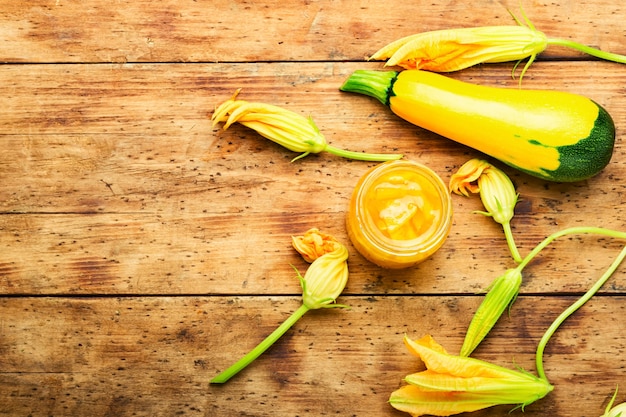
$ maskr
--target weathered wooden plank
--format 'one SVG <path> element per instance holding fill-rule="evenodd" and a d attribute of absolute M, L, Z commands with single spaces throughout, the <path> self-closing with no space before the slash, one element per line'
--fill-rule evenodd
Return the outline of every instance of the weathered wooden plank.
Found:
<path fill-rule="evenodd" d="M 54 2 L 38 0 L 24 4 L 9 0 L 3 0 L 0 5 L 3 24 L 0 30 L 3 46 L 0 56 L 1 62 L 159 62 L 328 61 L 362 60 L 387 43 L 404 36 L 423 31 L 461 27 L 516 24 L 506 10 L 513 10 L 519 17 L 519 1 L 447 1 L 424 4 L 407 2 L 318 1 L 282 2 L 278 0 L 259 2 L 221 0 L 206 2 L 161 1 L 157 3 L 146 0 L 109 2 L 101 0 L 92 0 L 76 3 L 59 0 Z M 556 3 L 526 2 L 522 4 L 526 13 L 538 29 L 553 37 L 568 38 L 618 53 L 626 53 L 623 24 L 624 14 L 620 4 L 609 0 L 577 1 L 566 0 Z M 550 48 L 544 55 L 549 58 L 579 55 L 560 48 Z"/>
<path fill-rule="evenodd" d="M 0 264 L 0 292 L 6 294 L 299 294 L 301 290 L 291 265 L 296 266 L 303 274 L 308 266 L 291 247 L 291 236 L 316 226 L 331 232 L 348 246 L 351 255 L 349 259 L 350 279 L 346 290 L 347 294 L 446 294 L 473 294 L 484 289 L 508 268 L 515 266 L 507 251 L 502 232 L 489 219 L 467 212 L 459 214 L 451 235 L 442 249 L 426 262 L 408 270 L 392 271 L 379 268 L 365 260 L 354 250 L 344 229 L 344 213 L 318 213 L 306 211 L 298 214 L 254 213 L 247 215 L 226 214 L 173 216 L 157 214 L 149 215 L 138 214 L 0 215 L 0 243 L 3 248 Z M 522 293 L 584 292 L 599 277 L 616 256 L 623 242 L 590 235 L 561 239 L 551 245 L 525 269 Z M 525 254 L 544 237 L 537 235 L 545 228 L 533 225 L 527 226 L 516 226 L 521 253 Z M 623 265 L 603 291 L 621 293 L 626 285 Z"/>
<path fill-rule="evenodd" d="M 258 416 L 283 415 L 397 415 L 386 402 L 390 392 L 400 386 L 405 375 L 419 370 L 421 365 L 402 345 L 403 333 L 416 338 L 431 332 L 451 353 L 458 352 L 467 323 L 480 298 L 474 297 L 342 297 L 341 301 L 351 305 L 351 310 L 329 310 L 309 312 L 281 340 L 249 367 L 223 386 L 209 386 L 208 380 L 257 343 L 298 306 L 299 300 L 289 297 L 241 297 L 35 298 L 0 298 L 0 352 L 4 361 L 0 375 L 0 413 L 6 415 L 134 415 L 157 416 L 183 415 Z M 624 297 L 600 297 L 593 300 L 563 325 L 545 351 L 545 372 L 556 390 L 524 411 L 528 416 L 599 416 L 616 385 L 620 382 L 625 368 L 612 358 L 625 349 Z M 548 324 L 574 300 L 568 297 L 520 297 L 508 318 L 499 323 L 474 356 L 510 368 L 521 367 L 533 373 L 535 346 Z M 499 407 L 477 414 L 483 416 L 503 416 L 511 407 Z"/>
<path fill-rule="evenodd" d="M 428 262 L 406 271 L 386 271 L 367 263 L 349 244 L 344 227 L 345 209 L 354 183 L 373 163 L 347 162 L 328 155 L 312 156 L 291 165 L 292 155 L 238 125 L 225 132 L 210 126 L 210 109 L 243 86 L 242 98 L 279 104 L 314 118 L 332 144 L 354 150 L 400 152 L 435 169 L 445 180 L 464 161 L 479 154 L 407 124 L 372 99 L 340 93 L 337 88 L 354 68 L 383 68 L 362 60 L 383 44 L 414 32 L 461 26 L 513 23 L 506 9 L 518 11 L 519 2 L 409 2 L 149 1 L 19 2 L 0 0 L 2 50 L 0 72 L 0 315 L 0 415 L 291 416 L 314 415 L 401 416 L 386 403 L 390 392 L 402 384 L 403 376 L 420 368 L 401 343 L 403 333 L 418 337 L 430 331 L 451 353 L 459 350 L 465 328 L 481 299 L 477 293 L 512 264 L 497 224 L 471 211 L 481 209 L 480 200 L 455 197 L 455 223 L 447 244 Z M 616 153 L 608 168 L 595 178 L 576 184 L 551 184 L 508 170 L 522 195 L 512 227 L 523 254 L 550 233 L 568 226 L 592 225 L 622 229 L 626 169 L 621 128 L 626 122 L 623 72 L 617 64 L 594 62 L 562 48 L 550 48 L 525 76 L 524 87 L 566 90 L 587 95 L 608 108 L 619 126 Z M 595 298 L 565 323 L 546 350 L 546 372 L 556 391 L 524 411 L 532 416 L 600 416 L 625 370 L 615 356 L 624 350 L 624 265 Z M 584 292 L 609 264 L 624 242 L 588 236 L 560 239 L 526 269 L 520 299 L 474 355 L 499 364 L 533 371 L 535 344 L 554 317 L 575 300 L 568 294 Z M 290 246 L 290 235 L 319 226 L 349 245 L 350 281 L 341 300 L 353 309 L 310 312 L 258 361 L 224 386 L 210 386 L 207 381 L 267 335 L 300 304 L 300 287 L 290 263 L 304 272 L 307 266 Z M 522 4 L 532 22 L 550 36 L 565 37 L 618 53 L 626 53 L 622 6 L 607 0 Z M 510 76 L 512 64 L 480 66 L 451 76 L 474 82 L 518 88 Z M 505 415 L 511 407 L 497 407 L 476 416 Z"/>
<path fill-rule="evenodd" d="M 1 292 L 16 294 L 117 293 L 206 293 L 247 294 L 297 292 L 297 286 L 283 287 L 294 278 L 288 264 L 299 261 L 289 246 L 289 236 L 318 226 L 347 241 L 343 224 L 349 197 L 357 180 L 373 163 L 351 162 L 329 155 L 311 156 L 292 164 L 292 154 L 238 125 L 225 132 L 210 126 L 207 113 L 237 87 L 244 86 L 244 99 L 272 102 L 314 117 L 332 144 L 354 150 L 406 152 L 407 157 L 430 166 L 446 180 L 458 166 L 477 153 L 405 123 L 372 99 L 338 93 L 337 88 L 352 70 L 367 65 L 351 64 L 183 65 L 101 65 L 5 66 L 0 71 L 8 83 L 0 83 L 0 94 L 7 110 L 0 114 L 3 129 L 0 172 L 0 240 L 3 244 Z M 593 179 L 577 184 L 549 184 L 509 170 L 522 197 L 513 226 L 524 254 L 547 235 L 564 227 L 589 225 L 622 229 L 625 220 L 617 208 L 624 200 L 624 169 L 620 126 L 626 122 L 626 107 L 615 89 L 625 78 L 610 64 L 544 63 L 534 66 L 523 82 L 529 89 L 550 86 L 589 95 L 607 107 L 618 123 L 618 140 L 615 157 L 605 171 Z M 348 291 L 396 293 L 476 292 L 511 265 L 498 225 L 472 211 L 481 209 L 480 200 L 455 197 L 455 223 L 449 241 L 435 258 L 412 271 L 388 272 L 372 266 L 351 250 L 352 279 Z M 541 266 L 529 271 L 527 291 L 583 291 L 614 256 L 616 243 L 588 238 L 561 243 L 543 257 Z M 489 70 L 473 69 L 453 76 L 476 82 L 517 87 L 509 77 L 507 64 Z M 618 274 L 611 290 L 620 291 L 624 284 Z M 563 67 L 576 79 L 563 77 Z"/>
<path fill-rule="evenodd" d="M 16 199 L 23 201 L 31 184 L 15 181 L 43 182 L 43 186 L 60 185 L 70 177 L 78 187 L 85 181 L 100 195 L 122 194 L 124 189 L 107 189 L 106 184 L 144 180 L 143 190 L 132 184 L 122 184 L 135 194 L 151 194 L 167 186 L 163 181 L 196 182 L 202 173 L 225 175 L 225 171 L 267 169 L 295 171 L 287 162 L 296 155 L 266 141 L 251 130 L 236 125 L 225 132 L 211 126 L 209 118 L 213 108 L 231 95 L 236 88 L 243 87 L 242 99 L 272 103 L 312 117 L 332 145 L 359 151 L 405 153 L 408 158 L 422 160 L 444 175 L 473 155 L 470 150 L 411 125 L 397 117 L 373 99 L 340 92 L 338 88 L 351 72 L 360 68 L 379 69 L 380 64 L 318 64 L 164 65 L 97 65 L 5 66 L 0 69 L 0 95 L 5 110 L 0 116 L 3 164 L 1 173 L 10 194 L 2 199 L 3 209 L 10 211 L 41 211 L 36 205 L 11 207 Z M 621 180 L 621 128 L 626 119 L 622 96 L 616 93 L 625 80 L 612 63 L 537 63 L 524 78 L 524 88 L 550 88 L 587 95 L 607 108 L 618 126 L 616 156 L 606 172 L 610 181 Z M 477 68 L 450 76 L 475 83 L 517 88 L 517 81 L 510 78 L 511 65 L 503 64 L 487 71 Z M 323 165 L 334 169 L 359 167 L 364 163 L 348 165 L 340 158 L 323 155 L 301 160 L 294 166 Z M 71 187 L 64 187 L 59 194 L 74 202 L 78 199 Z"/>

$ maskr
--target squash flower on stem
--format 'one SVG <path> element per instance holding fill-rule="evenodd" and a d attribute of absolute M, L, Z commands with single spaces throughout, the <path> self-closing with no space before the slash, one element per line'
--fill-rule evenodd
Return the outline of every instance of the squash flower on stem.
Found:
<path fill-rule="evenodd" d="M 296 113 L 280 107 L 264 103 L 250 102 L 236 99 L 242 89 L 237 89 L 231 98 L 220 105 L 216 108 L 211 118 L 214 127 L 220 122 L 224 122 L 223 130 L 225 130 L 236 122 L 254 130 L 262 136 L 294 152 L 302 152 L 299 156 L 295 157 L 292 162 L 313 153 L 319 153 L 323 151 L 346 158 L 367 161 L 384 161 L 400 159 L 404 155 L 398 154 L 379 154 L 355 152 L 339 149 L 329 144 L 311 118 L 306 118 Z"/>
<path fill-rule="evenodd" d="M 479 213 L 489 216 L 502 225 L 510 251 L 518 266 L 509 270 L 494 280 L 487 290 L 485 297 L 473 317 L 468 328 L 460 354 L 463 357 L 469 356 L 487 335 L 506 309 L 511 307 L 517 296 L 522 282 L 522 271 L 535 256 L 546 246 L 559 237 L 571 234 L 578 234 L 591 233 L 622 238 L 626 238 L 626 234 L 608 229 L 589 227 L 582 227 L 566 229 L 552 234 L 533 249 L 523 260 L 515 244 L 510 225 L 512 219 L 514 215 L 514 209 L 519 197 L 509 177 L 502 171 L 486 161 L 479 159 L 472 159 L 462 165 L 459 169 L 450 179 L 450 190 L 454 193 L 467 196 L 471 193 L 479 193 L 484 206 L 488 211 Z"/>
<path fill-rule="evenodd" d="M 231 378 L 257 358 L 274 343 L 309 310 L 322 308 L 345 307 L 347 306 L 334 303 L 347 284 L 348 276 L 347 260 L 348 256 L 347 248 L 332 236 L 321 232 L 314 228 L 309 230 L 302 236 L 292 236 L 292 245 L 303 257 L 306 261 L 312 263 L 303 276 L 296 270 L 303 291 L 302 304 L 294 313 L 263 341 L 247 354 L 227 369 L 212 379 L 210 383 L 225 383 Z"/>
<path fill-rule="evenodd" d="M 543 353 L 548 342 L 558 328 L 567 318 L 581 307 L 600 289 L 626 257 L 625 246 L 611 265 L 594 285 L 580 298 L 557 317 L 546 331 L 538 344 L 535 360 L 538 377 L 524 371 L 515 371 L 473 358 L 451 355 L 429 335 L 413 342 L 405 336 L 404 341 L 410 352 L 421 358 L 427 370 L 405 376 L 405 380 L 408 384 L 393 392 L 389 400 L 392 407 L 418 417 L 423 415 L 446 416 L 479 410 L 497 405 L 510 404 L 522 408 L 544 397 L 554 389 L 545 375 L 543 364 Z M 567 229 L 549 236 L 525 258 L 523 264 L 531 259 L 556 238 L 570 234 L 595 232 L 614 237 L 626 239 L 626 233 L 605 229 L 583 227 Z M 620 417 L 622 412 L 621 405 L 609 411 L 603 417 Z"/>
<path fill-rule="evenodd" d="M 387 44 L 372 55 L 371 60 L 387 60 L 385 66 L 398 66 L 408 69 L 421 69 L 437 72 L 449 72 L 461 70 L 482 63 L 497 63 L 511 61 L 518 61 L 512 72 L 522 60 L 529 58 L 520 76 L 520 83 L 523 76 L 535 59 L 550 45 L 566 47 L 602 59 L 619 63 L 626 63 L 626 56 L 607 52 L 565 39 L 551 38 L 535 28 L 522 12 L 526 26 L 511 13 L 511 15 L 518 25 L 511 25 L 448 29 L 425 32 L 407 36 Z"/>
<path fill-rule="evenodd" d="M 517 263 L 521 262 L 521 257 L 513 237 L 510 223 L 514 215 L 514 210 L 519 197 L 510 178 L 502 171 L 486 161 L 474 158 L 470 160 L 460 167 L 457 173 L 453 174 L 450 180 L 450 190 L 457 194 L 467 196 L 471 193 L 479 193 L 484 206 L 487 211 L 479 213 L 492 217 L 494 221 L 502 225 L 510 252 Z"/>
<path fill-rule="evenodd" d="M 576 234 L 596 234 L 615 238 L 626 239 L 626 233 L 609 229 L 583 226 L 564 229 L 550 235 L 537 245 L 515 268 L 509 269 L 502 275 L 495 279 L 489 287 L 485 296 L 471 320 L 461 349 L 460 356 L 469 356 L 488 334 L 506 309 L 511 307 L 517 297 L 522 281 L 522 271 L 543 249 L 555 240 L 561 237 Z"/>
<path fill-rule="evenodd" d="M 406 376 L 405 380 L 408 384 L 393 392 L 388 402 L 396 409 L 410 413 L 414 417 L 425 415 L 448 416 L 465 412 L 471 412 L 498 405 L 509 404 L 516 404 L 522 407 L 542 398 L 553 390 L 553 386 L 545 380 L 523 371 L 515 371 L 476 359 L 451 355 L 429 335 L 414 341 L 405 336 L 404 343 L 411 353 L 420 358 L 427 370 Z"/>

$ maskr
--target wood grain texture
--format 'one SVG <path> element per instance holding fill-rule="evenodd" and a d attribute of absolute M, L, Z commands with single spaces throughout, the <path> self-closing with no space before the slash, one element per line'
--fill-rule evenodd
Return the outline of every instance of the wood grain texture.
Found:
<path fill-rule="evenodd" d="M 390 393 L 420 366 L 402 345 L 402 336 L 431 333 L 452 353 L 459 351 L 467 324 L 491 281 L 513 265 L 499 225 L 474 211 L 483 209 L 479 199 L 454 196 L 454 224 L 447 242 L 429 261 L 409 270 L 387 271 L 370 264 L 353 249 L 345 231 L 345 212 L 355 183 L 374 163 L 347 161 L 325 153 L 290 162 L 296 155 L 237 125 L 225 131 L 210 124 L 212 110 L 241 86 L 241 99 L 275 104 L 313 118 L 332 145 L 356 151 L 401 153 L 434 169 L 446 182 L 459 166 L 479 153 L 404 122 L 373 99 L 340 92 L 338 88 L 355 69 L 383 69 L 383 64 L 365 59 L 392 39 L 426 30 L 513 23 L 507 8 L 519 15 L 518 1 L 373 2 L 369 1 L 101 1 L 68 2 L 64 0 L 20 2 L 0 0 L 0 105 L 0 416 L 322 416 L 403 416 L 386 404 Z M 608 167 L 591 180 L 570 184 L 547 183 L 504 167 L 521 196 L 512 225 L 521 253 L 526 254 L 547 235 L 567 227 L 586 225 L 625 230 L 626 170 L 623 128 L 626 124 L 625 73 L 621 65 L 594 60 L 560 47 L 550 47 L 525 75 L 523 87 L 555 89 L 586 95 L 606 107 L 618 127 L 615 153 Z M 622 265 L 598 294 L 562 326 L 546 349 L 545 368 L 555 390 L 542 400 L 525 408 L 524 416 L 601 416 L 617 384 L 623 385 L 625 275 Z M 520 298 L 475 353 L 475 357 L 533 372 L 535 345 L 549 324 L 603 273 L 625 242 L 583 234 L 557 240 L 525 269 Z M 224 386 L 210 386 L 208 381 L 267 335 L 299 305 L 301 289 L 291 264 L 303 272 L 308 266 L 291 247 L 291 236 L 319 226 L 349 246 L 350 280 L 340 300 L 352 309 L 310 312 L 260 359 Z M 526 14 L 546 34 L 626 54 L 623 6 L 606 0 L 523 3 Z M 475 83 L 518 89 L 511 63 L 478 66 L 448 76 Z M 471 416 L 490 417 L 509 415 L 510 407 L 494 407 Z"/>
<path fill-rule="evenodd" d="M 402 377 L 421 369 L 420 361 L 410 355 L 401 342 L 404 334 L 417 338 L 430 332 L 451 352 L 457 352 L 462 342 L 461 334 L 480 299 L 476 297 L 372 296 L 340 298 L 352 308 L 308 312 L 277 344 L 224 386 L 208 386 L 207 381 L 271 332 L 301 302 L 295 297 L 242 297 L 16 298 L 0 300 L 3 367 L 0 377 L 0 413 L 7 415 L 126 415 L 159 416 L 184 415 L 256 416 L 341 415 L 368 416 L 400 416 L 386 402 L 391 392 L 403 384 Z M 556 388 L 549 396 L 526 408 L 524 416 L 559 415 L 599 416 L 616 382 L 621 380 L 625 368 L 617 358 L 626 347 L 624 332 L 624 297 L 597 297 L 567 321 L 545 351 L 546 373 Z M 574 300 L 570 297 L 520 297 L 508 318 L 503 318 L 474 356 L 507 367 L 521 367 L 533 373 L 535 346 L 550 321 Z M 510 407 L 498 407 L 475 415 L 485 416 L 506 415 Z"/>
<path fill-rule="evenodd" d="M 245 99 L 270 102 L 314 118 L 332 145 L 358 151 L 399 152 L 436 170 L 446 182 L 457 167 L 479 153 L 406 123 L 374 100 L 337 91 L 343 80 L 362 64 L 276 64 L 258 65 L 60 65 L 5 68 L 4 77 L 25 87 L 0 86 L 0 96 L 7 97 L 8 111 L 0 115 L 4 129 L 0 197 L 2 232 L 0 238 L 5 249 L 3 292 L 17 294 L 117 293 L 256 294 L 299 291 L 289 264 L 300 261 L 290 247 L 290 236 L 316 226 L 332 231 L 348 245 L 344 224 L 347 205 L 356 182 L 374 163 L 349 161 L 324 153 L 290 163 L 294 155 L 240 125 L 225 131 L 210 125 L 211 110 L 240 86 Z M 455 222 L 448 242 L 436 256 L 415 270 L 383 273 L 352 250 L 350 292 L 420 293 L 473 293 L 484 288 L 511 264 L 499 225 L 473 211 L 482 209 L 479 198 L 454 197 Z M 617 207 L 624 202 L 623 146 L 618 139 L 613 160 L 599 176 L 577 184 L 551 184 L 505 169 L 516 183 L 521 199 L 513 225 L 520 246 L 525 254 L 549 234 L 566 227 L 585 225 L 620 228 L 625 221 Z M 539 261 L 543 264 L 528 270 L 528 292 L 583 291 L 611 261 L 621 242 L 590 236 L 579 236 L 554 243 Z M 560 77 L 561 63 L 536 63 L 523 82 L 529 88 L 554 87 L 590 96 L 608 108 L 619 126 L 626 123 L 624 98 L 611 95 L 611 86 L 625 81 L 610 63 L 569 63 L 569 79 Z M 508 78 L 509 65 L 467 70 L 451 76 L 470 81 L 516 88 L 516 81 Z M 624 291 L 624 279 L 617 276 L 610 291 Z M 541 279 L 546 272 L 559 270 L 559 280 Z M 592 83 L 584 71 L 593 65 Z"/>
<path fill-rule="evenodd" d="M 9 0 L 0 1 L 4 25 L 0 30 L 0 36 L 5 40 L 0 58 L 4 62 L 244 62 L 269 61 L 330 61 L 363 60 L 385 44 L 401 37 L 424 31 L 485 25 L 516 25 L 507 8 L 521 18 L 520 3 L 512 0 L 470 2 L 450 0 L 435 2 L 379 2 L 352 0 L 338 2 L 329 0 L 284 2 L 279 0 L 259 2 L 241 0 L 159 1 L 139 0 L 135 2 L 92 0 L 78 4 L 63 0 L 30 2 L 26 5 Z M 553 4 L 538 2 L 525 2 L 522 7 L 537 28 L 552 37 L 574 39 L 579 42 L 620 53 L 626 53 L 621 5 L 609 0 L 576 1 L 568 0 Z M 555 47 L 543 54 L 546 58 L 581 57 L 578 53 Z"/>

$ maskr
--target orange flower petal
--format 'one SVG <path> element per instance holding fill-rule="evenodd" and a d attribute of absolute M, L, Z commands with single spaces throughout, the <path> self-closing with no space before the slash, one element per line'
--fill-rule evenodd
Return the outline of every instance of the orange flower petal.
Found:
<path fill-rule="evenodd" d="M 292 244 L 295 250 L 299 252 L 307 262 L 311 262 L 325 254 L 333 252 L 339 249 L 341 245 L 333 236 L 321 232 L 316 228 L 310 229 L 301 236 L 292 236 Z"/>
<path fill-rule="evenodd" d="M 451 176 L 449 185 L 450 191 L 460 195 L 468 196 L 469 192 L 474 193 L 478 193 L 480 189 L 477 183 L 478 178 L 481 176 L 484 170 L 491 166 L 488 162 L 483 160 L 474 158 L 468 161 L 460 167 L 456 173 Z"/>

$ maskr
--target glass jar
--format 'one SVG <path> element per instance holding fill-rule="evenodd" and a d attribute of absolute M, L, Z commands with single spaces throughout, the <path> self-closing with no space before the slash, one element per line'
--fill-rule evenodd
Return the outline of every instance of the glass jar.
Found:
<path fill-rule="evenodd" d="M 442 246 L 448 236 L 452 222 L 452 201 L 447 188 L 440 177 L 428 167 L 412 161 L 402 160 L 382 163 L 369 170 L 358 182 L 353 192 L 346 221 L 348 234 L 353 244 L 360 254 L 370 261 L 382 267 L 397 269 L 410 267 L 418 264 L 428 258 Z"/>

